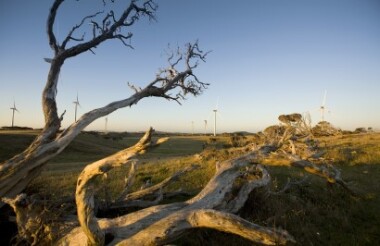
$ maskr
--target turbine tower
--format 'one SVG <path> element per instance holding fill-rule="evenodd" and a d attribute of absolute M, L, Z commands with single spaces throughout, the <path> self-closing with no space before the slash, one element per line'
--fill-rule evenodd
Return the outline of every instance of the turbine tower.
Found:
<path fill-rule="evenodd" d="M 218 109 L 219 98 L 218 97 L 215 109 L 213 110 L 214 114 L 214 136 L 216 136 L 216 132 L 217 124 L 216 122 Z"/>
<path fill-rule="evenodd" d="M 77 122 L 77 107 L 81 105 L 80 104 L 78 98 L 78 92 L 77 94 L 76 101 L 72 102 L 75 104 L 75 122 Z"/>
<path fill-rule="evenodd" d="M 324 119 L 325 115 L 325 112 L 327 108 L 326 107 L 326 103 L 327 91 L 326 89 L 324 95 L 321 106 L 320 107 L 321 117 L 321 121 L 322 121 L 326 120 Z"/>
<path fill-rule="evenodd" d="M 217 109 L 215 109 L 213 110 L 214 114 L 214 132 L 213 133 L 215 137 L 216 135 L 216 121 Z"/>
<path fill-rule="evenodd" d="M 191 121 L 192 129 L 192 135 L 194 135 L 194 121 Z"/>
<path fill-rule="evenodd" d="M 12 124 L 11 126 L 13 129 L 14 125 L 14 119 L 15 111 L 19 112 L 17 108 L 16 109 L 15 100 L 13 106 L 14 107 L 9 108 L 13 111 L 12 114 Z"/>

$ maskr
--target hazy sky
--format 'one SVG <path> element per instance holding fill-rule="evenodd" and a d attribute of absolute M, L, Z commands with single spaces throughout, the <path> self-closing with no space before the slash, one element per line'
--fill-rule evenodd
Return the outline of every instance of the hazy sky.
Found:
<path fill-rule="evenodd" d="M 208 121 L 208 132 L 212 131 L 213 119 L 212 110 L 218 102 L 218 132 L 231 131 L 257 131 L 278 122 L 277 115 L 296 112 L 310 112 L 314 124 L 320 120 L 319 110 L 325 89 L 327 93 L 326 107 L 332 112 L 325 119 L 344 130 L 370 126 L 380 130 L 380 0 L 255 0 L 235 1 L 213 0 L 166 0 L 158 1 L 157 22 L 141 20 L 130 31 L 135 33 L 131 43 L 135 50 L 124 47 L 119 41 L 111 41 L 98 47 L 95 55 L 89 52 L 66 61 L 62 70 L 57 99 L 60 113 L 67 110 L 63 124 L 65 128 L 74 121 L 74 100 L 78 92 L 81 106 L 78 110 L 79 115 L 113 101 L 128 97 L 132 92 L 127 85 L 127 81 L 142 87 L 153 79 L 158 68 L 165 65 L 165 50 L 168 44 L 183 46 L 186 42 L 198 40 L 203 50 L 212 50 L 206 63 L 200 65 L 195 72 L 202 81 L 212 84 L 200 97 L 189 97 L 182 105 L 159 98 L 147 98 L 131 108 L 120 109 L 108 117 L 109 130 L 128 131 L 145 130 L 150 126 L 163 131 L 191 131 L 192 120 L 196 132 L 204 132 L 204 120 Z M 0 126 L 11 125 L 13 99 L 20 112 L 15 114 L 15 123 L 19 126 L 42 127 L 41 92 L 46 81 L 49 65 L 42 58 L 52 56 L 45 31 L 51 0 L 0 0 Z M 92 14 L 102 7 L 102 0 L 66 0 L 58 14 L 55 29 L 58 39 L 62 40 L 71 28 L 81 20 L 82 16 Z M 87 129 L 104 130 L 105 118 L 93 122 Z M 117 13 L 130 1 L 116 0 Z"/>

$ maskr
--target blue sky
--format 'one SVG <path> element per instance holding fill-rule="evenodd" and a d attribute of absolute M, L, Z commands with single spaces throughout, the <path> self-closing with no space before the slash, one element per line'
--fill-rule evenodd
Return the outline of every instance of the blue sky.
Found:
<path fill-rule="evenodd" d="M 196 132 L 204 132 L 204 120 L 208 120 L 207 131 L 211 132 L 213 123 L 212 110 L 218 102 L 218 132 L 230 131 L 257 131 L 278 122 L 277 115 L 296 112 L 310 112 L 314 124 L 320 120 L 319 106 L 322 102 L 323 94 L 327 90 L 326 106 L 331 112 L 325 118 L 336 126 L 345 129 L 360 127 L 380 127 L 380 0 L 260 0 L 244 1 L 167 0 L 158 2 L 157 22 L 140 21 L 130 30 L 135 34 L 131 43 L 135 49 L 126 48 L 119 41 L 111 41 L 98 47 L 96 54 L 86 53 L 66 61 L 62 70 L 57 99 L 59 111 L 67 110 L 62 127 L 66 127 L 74 121 L 74 100 L 78 92 L 81 106 L 78 110 L 79 115 L 115 100 L 123 99 L 133 92 L 127 87 L 127 81 L 142 87 L 153 79 L 157 69 L 165 65 L 165 50 L 168 44 L 183 46 L 186 42 L 198 40 L 203 50 L 212 50 L 206 63 L 200 65 L 195 74 L 203 81 L 212 84 L 200 97 L 189 97 L 182 105 L 157 98 L 148 98 L 131 108 L 120 109 L 108 117 L 108 129 L 120 131 L 140 131 L 152 126 L 158 130 L 191 132 L 192 120 Z M 11 125 L 11 107 L 14 99 L 20 112 L 15 115 L 16 126 L 42 127 L 41 92 L 46 81 L 49 65 L 42 58 L 52 56 L 45 31 L 47 15 L 52 1 L 0 0 L 0 126 Z M 82 16 L 94 13 L 103 6 L 101 0 L 66 0 L 57 18 L 55 29 L 59 40 L 63 39 L 73 25 L 79 22 Z M 104 130 L 104 118 L 96 121 L 86 129 L 90 130 Z M 129 1 L 116 0 L 116 9 L 120 11 Z"/>

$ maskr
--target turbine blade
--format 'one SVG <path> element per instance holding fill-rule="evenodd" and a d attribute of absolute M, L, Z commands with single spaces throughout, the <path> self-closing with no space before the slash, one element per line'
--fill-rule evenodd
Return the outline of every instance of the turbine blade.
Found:
<path fill-rule="evenodd" d="M 52 62 L 52 59 L 50 58 L 43 58 L 45 62 L 50 63 Z"/>
<path fill-rule="evenodd" d="M 327 92 L 327 90 L 325 90 L 324 97 L 323 96 L 322 106 L 325 106 L 326 102 Z"/>
<path fill-rule="evenodd" d="M 223 117 L 221 113 L 219 112 L 221 111 L 217 111 L 217 118 L 222 119 L 223 119 Z"/>
<path fill-rule="evenodd" d="M 80 108 L 81 106 L 79 102 L 78 94 L 77 92 L 76 101 L 77 104 Z"/>
<path fill-rule="evenodd" d="M 219 98 L 218 96 L 215 109 L 218 110 L 219 102 Z"/>

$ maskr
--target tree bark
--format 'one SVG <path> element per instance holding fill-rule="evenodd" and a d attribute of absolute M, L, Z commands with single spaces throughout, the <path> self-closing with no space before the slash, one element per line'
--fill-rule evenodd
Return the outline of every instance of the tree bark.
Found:
<path fill-rule="evenodd" d="M 188 44 L 183 52 L 178 52 L 169 56 L 168 61 L 168 67 L 159 71 L 154 80 L 141 90 L 131 85 L 135 93 L 126 99 L 113 102 L 103 107 L 87 112 L 76 122 L 71 125 L 61 133 L 59 132 L 64 113 L 59 117 L 56 99 L 60 71 L 66 59 L 94 49 L 103 42 L 112 39 L 120 40 L 124 45 L 128 46 L 125 41 L 132 38 L 132 34 L 124 35 L 121 32 L 135 23 L 143 15 L 153 19 L 156 6 L 152 0 L 145 0 L 139 7 L 137 1 L 131 1 L 120 17 L 116 18 L 112 10 L 104 17 L 103 22 L 97 23 L 91 19 L 94 29 L 93 39 L 86 41 L 72 37 L 74 33 L 87 21 L 101 12 L 83 18 L 79 25 L 74 26 L 60 46 L 53 31 L 54 22 L 59 8 L 65 0 L 55 0 L 50 10 L 47 22 L 47 32 L 50 46 L 54 53 L 54 58 L 45 60 L 50 63 L 50 68 L 42 95 L 42 106 L 45 119 L 45 125 L 42 131 L 28 148 L 14 157 L 0 164 L 0 197 L 14 198 L 18 194 L 23 191 L 28 184 L 39 175 L 42 169 L 48 161 L 63 151 L 82 130 L 95 120 L 111 113 L 118 109 L 134 105 L 144 98 L 154 96 L 179 102 L 186 94 L 198 95 L 209 85 L 200 81 L 192 72 L 197 68 L 199 60 L 204 61 L 208 53 L 203 53 L 199 48 L 198 43 Z M 184 71 L 178 71 L 179 62 L 183 62 Z M 77 41 L 80 43 L 68 47 L 69 41 Z M 170 96 L 172 92 L 177 93 L 176 97 Z M 104 23 L 112 23 L 107 25 Z"/>
<path fill-rule="evenodd" d="M 268 156 L 270 148 L 264 147 L 246 155 L 218 164 L 216 174 L 198 195 L 186 201 L 167 205 L 157 205 L 113 219 L 97 219 L 94 215 L 94 200 L 91 186 L 94 177 L 105 173 L 112 167 L 119 165 L 119 157 L 125 161 L 136 154 L 140 144 L 87 166 L 78 179 L 76 197 L 79 220 L 83 230 L 77 228 L 72 231 L 59 242 L 63 244 L 79 243 L 79 238 L 88 238 L 88 244 L 104 244 L 104 238 L 106 233 L 112 234 L 113 238 L 112 242 L 107 242 L 111 245 L 163 245 L 172 241 L 191 229 L 206 227 L 238 235 L 254 242 L 270 245 L 283 244 L 294 239 L 284 230 L 269 228 L 253 224 L 231 213 L 235 213 L 243 207 L 249 195 L 254 189 L 268 185 L 271 177 L 263 166 L 252 164 L 252 160 Z M 236 196 L 231 195 L 238 183 L 242 183 Z M 143 193 L 154 192 L 158 189 L 148 189 Z M 134 200 L 125 200 L 126 204 Z"/>
<path fill-rule="evenodd" d="M 125 191 L 114 205 L 123 207 L 133 205 L 146 206 L 150 207 L 113 219 L 99 219 L 95 218 L 94 191 L 94 181 L 97 176 L 103 175 L 113 168 L 129 163 L 133 158 L 167 140 L 162 138 L 156 142 L 151 142 L 151 128 L 136 145 L 86 166 L 78 178 L 76 192 L 77 213 L 80 226 L 63 236 L 59 242 L 63 245 L 105 245 L 106 234 L 111 236 L 109 245 L 163 245 L 171 242 L 194 228 L 208 228 L 238 235 L 253 242 L 269 245 L 284 244 L 289 241 L 295 242 L 293 237 L 284 230 L 257 225 L 235 215 L 245 204 L 250 193 L 261 187 L 267 187 L 270 183 L 270 176 L 266 169 L 258 163 L 264 162 L 272 152 L 279 152 L 289 161 L 288 165 L 301 168 L 308 172 L 324 178 L 331 183 L 337 183 L 350 191 L 337 169 L 328 165 L 317 165 L 308 160 L 297 156 L 297 140 L 310 132 L 297 116 L 296 121 L 288 122 L 284 134 L 268 141 L 272 144 L 253 149 L 244 155 L 218 163 L 215 174 L 204 188 L 194 197 L 186 201 L 165 205 L 155 205 L 163 199 L 162 188 L 186 172 L 191 172 L 192 168 L 180 171 L 160 183 L 136 192 L 130 192 L 129 187 L 133 181 L 134 169 L 131 169 Z M 102 21 L 95 21 L 92 17 L 99 16 L 102 12 L 84 17 L 79 24 L 73 27 L 60 45 L 56 38 L 53 29 L 57 13 L 64 0 L 55 0 L 50 10 L 47 22 L 47 32 L 50 46 L 55 54 L 52 59 L 46 59 L 50 64 L 50 68 L 42 95 L 42 106 L 45 119 L 45 125 L 42 131 L 28 148 L 18 155 L 0 164 L 0 196 L 2 201 L 11 205 L 16 213 L 20 234 L 30 243 L 39 243 L 33 238 L 36 228 L 28 223 L 39 216 L 27 206 L 32 202 L 24 195 L 18 195 L 41 171 L 48 161 L 63 151 L 83 129 L 95 120 L 111 113 L 118 109 L 136 104 L 143 98 L 154 96 L 178 102 L 188 94 L 197 96 L 209 85 L 200 81 L 192 72 L 198 67 L 198 61 L 204 61 L 208 53 L 200 50 L 197 42 L 187 45 L 183 52 L 176 51 L 169 55 L 167 68 L 161 69 L 153 80 L 144 88 L 138 88 L 129 84 L 134 91 L 132 95 L 125 99 L 113 102 L 105 106 L 85 113 L 79 120 L 60 133 L 61 123 L 64 113 L 59 117 L 56 99 L 60 71 L 66 59 L 94 49 L 103 42 L 112 39 L 120 40 L 124 45 L 129 46 L 126 41 L 132 38 L 132 33 L 123 34 L 122 31 L 134 24 L 142 15 L 153 19 L 156 6 L 152 0 L 146 0 L 141 4 L 133 0 L 117 19 L 113 11 L 106 13 Z M 73 37 L 86 21 L 93 25 L 91 40 Z M 284 147 L 288 142 L 291 146 L 291 153 Z M 156 197 L 153 201 L 143 200 L 148 196 Z M 180 62 L 183 62 L 181 71 L 177 70 Z M 70 46 L 73 41 L 78 43 Z"/>

